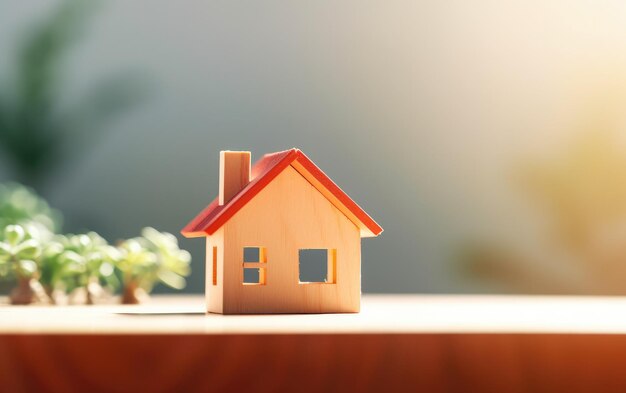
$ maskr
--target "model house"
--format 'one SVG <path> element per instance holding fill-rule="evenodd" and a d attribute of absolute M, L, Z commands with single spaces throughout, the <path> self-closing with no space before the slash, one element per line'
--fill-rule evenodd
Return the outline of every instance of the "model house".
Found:
<path fill-rule="evenodd" d="M 187 237 L 206 237 L 206 291 L 208 312 L 230 314 L 255 313 L 309 313 L 358 312 L 360 308 L 361 284 L 361 237 L 377 237 L 383 229 L 328 177 L 300 150 L 292 149 L 265 155 L 252 166 L 250 152 L 223 151 L 220 155 L 219 196 L 180 232 Z"/>

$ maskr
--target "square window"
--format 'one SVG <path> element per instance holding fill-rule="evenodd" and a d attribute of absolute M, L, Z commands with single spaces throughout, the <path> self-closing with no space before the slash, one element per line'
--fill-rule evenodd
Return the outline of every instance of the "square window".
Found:
<path fill-rule="evenodd" d="M 265 268 L 243 268 L 243 281 L 244 285 L 265 285 Z"/>
<path fill-rule="evenodd" d="M 335 259 L 336 261 L 336 250 L 332 249 L 301 249 L 299 252 L 299 283 L 335 283 L 336 267 Z"/>
<path fill-rule="evenodd" d="M 244 275 L 243 276 L 243 282 L 246 284 L 259 284 L 260 280 L 260 268 L 244 268 L 243 271 Z"/>
<path fill-rule="evenodd" d="M 244 262 L 256 263 L 261 262 L 261 252 L 260 247 L 244 247 L 243 262 L 246 263 Z"/>

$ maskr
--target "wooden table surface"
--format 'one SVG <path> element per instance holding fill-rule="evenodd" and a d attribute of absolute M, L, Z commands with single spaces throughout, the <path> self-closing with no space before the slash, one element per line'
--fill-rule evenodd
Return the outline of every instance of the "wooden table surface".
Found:
<path fill-rule="evenodd" d="M 487 296 L 409 295 L 364 295 L 362 303 L 362 312 L 357 314 L 235 315 L 206 314 L 203 296 L 154 296 L 149 303 L 141 305 L 55 306 L 12 306 L 0 303 L 0 334 L 14 333 L 133 334 L 302 334 L 306 333 L 343 334 L 388 333 L 400 334 L 421 333 L 626 333 L 626 298 L 612 297 Z"/>
<path fill-rule="evenodd" d="M 136 306 L 0 307 L 0 391 L 14 392 L 33 391 L 143 392 L 196 391 L 270 392 L 281 391 L 316 392 L 325 391 L 522 392 L 626 392 L 626 299 L 601 297 L 425 296 L 386 296 L 364 296 L 361 314 L 220 316 L 204 314 L 204 300 L 200 297 L 156 297 L 148 304 Z"/>

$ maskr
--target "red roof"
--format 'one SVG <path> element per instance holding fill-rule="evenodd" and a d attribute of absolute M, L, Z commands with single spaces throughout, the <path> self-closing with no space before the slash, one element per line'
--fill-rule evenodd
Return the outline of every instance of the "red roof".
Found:
<path fill-rule="evenodd" d="M 186 237 L 197 237 L 211 235 L 223 225 L 238 211 L 286 168 L 291 165 L 315 187 L 332 203 L 350 219 L 356 226 L 360 228 L 362 237 L 377 236 L 384 230 L 327 176 L 301 151 L 295 148 L 289 150 L 267 154 L 254 164 L 251 170 L 251 182 L 225 204 L 220 206 L 217 197 L 198 215 L 182 229 L 181 233 Z"/>

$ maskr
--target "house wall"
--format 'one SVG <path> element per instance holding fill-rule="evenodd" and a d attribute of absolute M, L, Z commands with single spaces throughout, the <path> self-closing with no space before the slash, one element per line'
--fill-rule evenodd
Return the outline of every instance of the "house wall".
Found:
<path fill-rule="evenodd" d="M 292 167 L 288 167 L 222 227 L 224 244 L 224 268 L 223 313 L 276 313 L 359 312 L 361 285 L 360 268 L 360 237 L 358 228 L 337 209 Z M 336 260 L 337 278 L 335 284 L 325 283 L 299 284 L 298 250 L 308 248 L 335 248 L 337 256 Z M 267 256 L 266 285 L 243 285 L 243 248 L 250 246 L 265 247 Z"/>
<path fill-rule="evenodd" d="M 207 311 L 215 313 L 223 313 L 223 302 L 222 302 L 224 286 L 224 279 L 223 262 L 224 258 L 223 237 L 224 230 L 221 228 L 212 235 L 206 238 L 206 270 L 205 291 Z M 216 264 L 213 263 L 214 254 L 213 251 L 214 246 L 216 251 Z M 216 276 L 215 285 L 213 280 L 214 268 L 216 268 L 215 272 Z"/>

